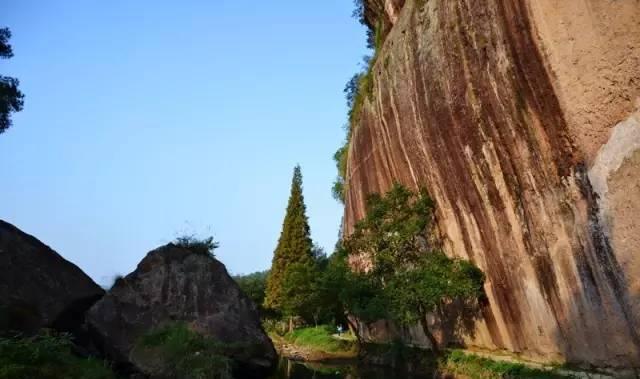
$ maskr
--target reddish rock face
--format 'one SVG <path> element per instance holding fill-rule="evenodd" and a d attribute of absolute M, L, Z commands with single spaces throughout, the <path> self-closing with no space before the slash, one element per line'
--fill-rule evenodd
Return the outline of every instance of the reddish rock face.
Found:
<path fill-rule="evenodd" d="M 395 180 L 414 188 L 426 186 L 437 203 L 438 226 L 448 254 L 473 260 L 486 274 L 489 303 L 473 330 L 458 337 L 467 345 L 514 352 L 536 360 L 580 362 L 604 366 L 640 366 L 640 258 L 630 252 L 640 249 L 640 212 L 640 117 L 634 115 L 634 100 L 640 93 L 640 7 L 636 0 L 623 0 L 605 4 L 597 0 L 558 5 L 556 1 L 498 0 L 418 0 L 396 1 L 370 0 L 367 17 L 377 17 L 390 27 L 375 64 L 373 93 L 365 102 L 359 124 L 355 126 L 349 151 L 344 229 L 347 234 L 364 214 L 366 194 L 386 191 Z M 414 331 L 404 337 L 419 343 L 424 338 Z"/>

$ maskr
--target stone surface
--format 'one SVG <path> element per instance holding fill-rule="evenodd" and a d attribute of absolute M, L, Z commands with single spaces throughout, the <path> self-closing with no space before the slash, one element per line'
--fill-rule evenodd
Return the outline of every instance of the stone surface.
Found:
<path fill-rule="evenodd" d="M 351 233 L 354 223 L 364 215 L 366 194 L 386 191 L 395 180 L 414 188 L 425 185 L 436 201 L 438 228 L 448 254 L 473 260 L 487 275 L 486 290 L 489 302 L 473 329 L 447 334 L 471 347 L 512 352 L 539 361 L 560 361 L 618 367 L 640 366 L 640 264 L 636 255 L 640 248 L 638 147 L 630 139 L 638 133 L 635 99 L 640 93 L 640 3 L 636 0 L 601 1 L 517 0 L 407 0 L 391 12 L 380 6 L 384 1 L 368 0 L 368 23 L 390 25 L 373 69 L 374 86 L 353 133 L 348 156 L 344 233 Z M 403 336 L 412 342 L 425 345 L 425 339 L 413 330 Z M 389 335 L 378 326 L 374 335 Z"/>
<path fill-rule="evenodd" d="M 141 336 L 173 322 L 184 322 L 192 329 L 223 343 L 246 345 L 246 348 L 232 356 L 242 368 L 259 369 L 268 369 L 272 367 L 276 358 L 274 347 L 261 326 L 255 304 L 242 292 L 221 263 L 209 255 L 194 253 L 187 249 L 170 244 L 149 252 L 132 273 L 117 281 L 104 297 L 90 309 L 87 316 L 88 322 L 100 340 L 102 348 L 107 356 L 119 363 L 129 363 L 138 368 L 145 366 L 143 362 L 136 363 L 136 357 L 131 352 Z"/>
<path fill-rule="evenodd" d="M 34 332 L 41 328 L 54 328 L 62 331 L 77 332 L 83 324 L 85 311 L 103 295 L 104 291 L 74 264 L 68 261 L 34 237 L 23 232 L 11 224 L 0 220 L 0 330 L 17 330 L 28 333 Z"/>

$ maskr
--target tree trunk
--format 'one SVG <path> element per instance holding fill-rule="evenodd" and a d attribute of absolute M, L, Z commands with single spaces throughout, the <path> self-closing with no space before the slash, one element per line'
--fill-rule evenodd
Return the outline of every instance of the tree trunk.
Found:
<path fill-rule="evenodd" d="M 420 318 L 420 323 L 422 327 L 423 331 L 429 340 L 431 344 L 433 352 L 438 355 L 439 351 L 438 343 L 435 337 L 431 332 L 428 325 L 426 318 L 426 316 L 424 316 Z"/>
<path fill-rule="evenodd" d="M 360 336 L 358 332 L 357 325 L 354 324 L 348 316 L 346 316 L 346 319 L 349 327 L 352 332 L 356 338 L 359 345 L 363 344 Z"/>
<path fill-rule="evenodd" d="M 293 330 L 293 317 L 290 316 L 289 319 L 289 332 L 292 332 Z"/>

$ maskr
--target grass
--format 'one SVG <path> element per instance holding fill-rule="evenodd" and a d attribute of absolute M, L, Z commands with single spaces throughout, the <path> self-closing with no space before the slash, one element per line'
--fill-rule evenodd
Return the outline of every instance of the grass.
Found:
<path fill-rule="evenodd" d="M 472 379 L 492 379 L 515 378 L 537 378 L 544 379 L 567 378 L 567 376 L 559 374 L 554 370 L 536 369 L 520 363 L 493 360 L 462 352 L 458 350 L 451 350 L 439 363 L 439 370 L 456 375 L 463 375 Z"/>
<path fill-rule="evenodd" d="M 83 358 L 73 354 L 71 337 L 67 334 L 55 334 L 46 330 L 35 336 L 27 337 L 19 335 L 0 338 L 0 379 L 23 379 L 28 378 L 51 379 L 116 379 L 108 364 L 95 358 Z"/>
<path fill-rule="evenodd" d="M 210 378 L 215 379 L 230 379 L 232 361 L 223 354 L 228 347 L 193 331 L 184 323 L 174 323 L 147 334 L 138 341 L 135 351 L 135 359 L 143 364 L 154 377 L 192 379 Z"/>
<path fill-rule="evenodd" d="M 353 353 L 356 349 L 356 341 L 344 338 L 336 338 L 332 336 L 333 328 L 326 326 L 318 326 L 298 329 L 286 334 L 284 338 L 288 342 L 296 346 L 333 355 L 339 353 Z"/>

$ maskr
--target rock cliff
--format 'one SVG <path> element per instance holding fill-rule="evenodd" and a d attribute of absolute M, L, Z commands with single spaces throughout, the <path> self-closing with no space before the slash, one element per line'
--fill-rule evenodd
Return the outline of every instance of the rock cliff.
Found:
<path fill-rule="evenodd" d="M 75 265 L 65 259 L 34 237 L 23 232 L 14 226 L 0 220 L 0 331 L 11 330 L 32 333 L 44 327 L 77 334 L 81 331 L 85 313 L 105 292 Z"/>
<path fill-rule="evenodd" d="M 467 346 L 513 352 L 541 361 L 565 361 L 603 366 L 640 366 L 640 99 L 640 2 L 636 0 L 405 0 L 366 0 L 365 17 L 368 24 L 381 26 L 384 38 L 374 65 L 372 93 L 364 101 L 348 150 L 345 202 L 344 230 L 347 235 L 364 212 L 364 199 L 368 193 L 386 191 L 395 180 L 412 187 L 425 186 L 436 201 L 438 227 L 447 254 L 472 260 L 487 274 L 486 291 L 489 302 L 476 326 L 460 338 Z M 405 336 L 420 344 L 426 342 L 416 331 Z"/>
<path fill-rule="evenodd" d="M 142 372 L 148 364 L 131 352 L 141 337 L 148 333 L 176 322 L 184 323 L 190 328 L 219 342 L 233 346 L 240 345 L 242 349 L 234 348 L 230 355 L 238 364 L 239 377 L 249 377 L 257 372 L 266 371 L 272 368 L 277 357 L 274 347 L 262 328 L 255 305 L 241 290 L 225 269 L 224 265 L 208 254 L 196 253 L 184 247 L 169 244 L 148 253 L 133 272 L 117 281 L 104 297 L 89 310 L 87 318 L 106 355 L 124 367 L 130 365 Z"/>

